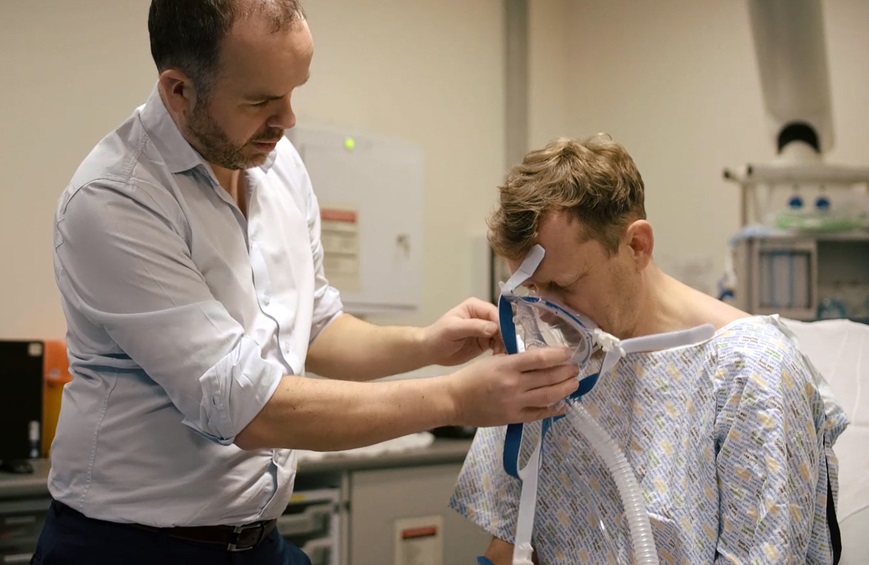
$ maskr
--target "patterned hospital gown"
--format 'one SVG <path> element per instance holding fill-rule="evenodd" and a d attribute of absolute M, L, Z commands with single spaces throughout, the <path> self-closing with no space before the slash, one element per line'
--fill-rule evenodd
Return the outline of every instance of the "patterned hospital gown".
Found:
<path fill-rule="evenodd" d="M 747 318 L 728 325 L 703 344 L 655 352 L 630 354 L 619 362 L 581 402 L 626 454 L 644 494 L 660 561 L 669 564 L 744 563 L 832 563 L 832 550 L 826 517 L 828 471 L 835 497 L 837 490 L 837 463 L 831 447 L 848 422 L 843 410 L 831 399 L 826 383 L 796 349 L 790 333 L 776 316 Z M 631 563 L 629 532 L 615 484 L 603 462 L 567 418 L 556 420 L 545 440 L 532 544 L 541 565 Z M 503 471 L 502 457 L 505 428 L 479 428 L 459 479 L 450 506 L 498 538 L 513 541 L 521 483 Z M 529 451 L 527 438 L 539 438 L 539 428 L 525 426 L 525 452 Z"/>

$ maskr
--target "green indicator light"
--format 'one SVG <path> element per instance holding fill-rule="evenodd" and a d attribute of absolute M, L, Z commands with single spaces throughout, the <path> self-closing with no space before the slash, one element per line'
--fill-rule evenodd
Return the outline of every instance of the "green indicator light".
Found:
<path fill-rule="evenodd" d="M 352 151 L 355 147 L 355 140 L 351 137 L 346 137 L 344 141 L 344 146 L 348 151 Z"/>

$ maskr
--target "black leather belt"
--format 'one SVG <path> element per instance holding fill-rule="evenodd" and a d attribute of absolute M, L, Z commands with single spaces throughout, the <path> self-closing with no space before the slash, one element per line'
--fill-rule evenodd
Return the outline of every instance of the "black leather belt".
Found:
<path fill-rule="evenodd" d="M 243 551 L 255 548 L 275 529 L 277 520 L 273 519 L 238 526 L 220 525 L 213 526 L 167 527 L 163 528 L 138 524 L 114 524 L 129 526 L 153 532 L 163 533 L 171 537 L 196 542 L 223 545 L 227 551 L 234 552 Z M 76 514 L 87 520 L 95 520 L 85 516 L 76 510 L 54 499 L 51 503 L 56 506 L 59 512 Z"/>
<path fill-rule="evenodd" d="M 277 520 L 273 519 L 237 526 L 220 525 L 214 526 L 173 527 L 162 528 L 137 524 L 131 524 L 138 528 L 163 533 L 171 537 L 197 542 L 223 545 L 227 551 L 233 552 L 249 550 L 257 546 L 275 529 Z"/>

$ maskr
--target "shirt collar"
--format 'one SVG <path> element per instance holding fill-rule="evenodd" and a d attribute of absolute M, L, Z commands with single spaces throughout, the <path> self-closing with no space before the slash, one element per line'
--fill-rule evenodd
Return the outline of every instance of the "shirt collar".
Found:
<path fill-rule="evenodd" d="M 139 108 L 141 123 L 164 160 L 169 171 L 174 174 L 184 172 L 201 165 L 210 173 L 211 169 L 202 157 L 183 136 L 169 113 L 160 96 L 158 86 L 155 85 L 146 103 Z"/>

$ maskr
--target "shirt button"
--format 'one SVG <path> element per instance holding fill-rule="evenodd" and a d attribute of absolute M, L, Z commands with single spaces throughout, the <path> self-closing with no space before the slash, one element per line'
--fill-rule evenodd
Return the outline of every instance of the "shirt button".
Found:
<path fill-rule="evenodd" d="M 270 298 L 268 294 L 264 294 L 262 298 L 262 301 L 263 305 L 268 306 L 270 302 Z"/>
<path fill-rule="evenodd" d="M 283 343 L 282 341 L 282 349 L 284 353 L 284 354 L 289 355 L 291 350 L 290 345 L 288 342 L 284 341 Z"/>

